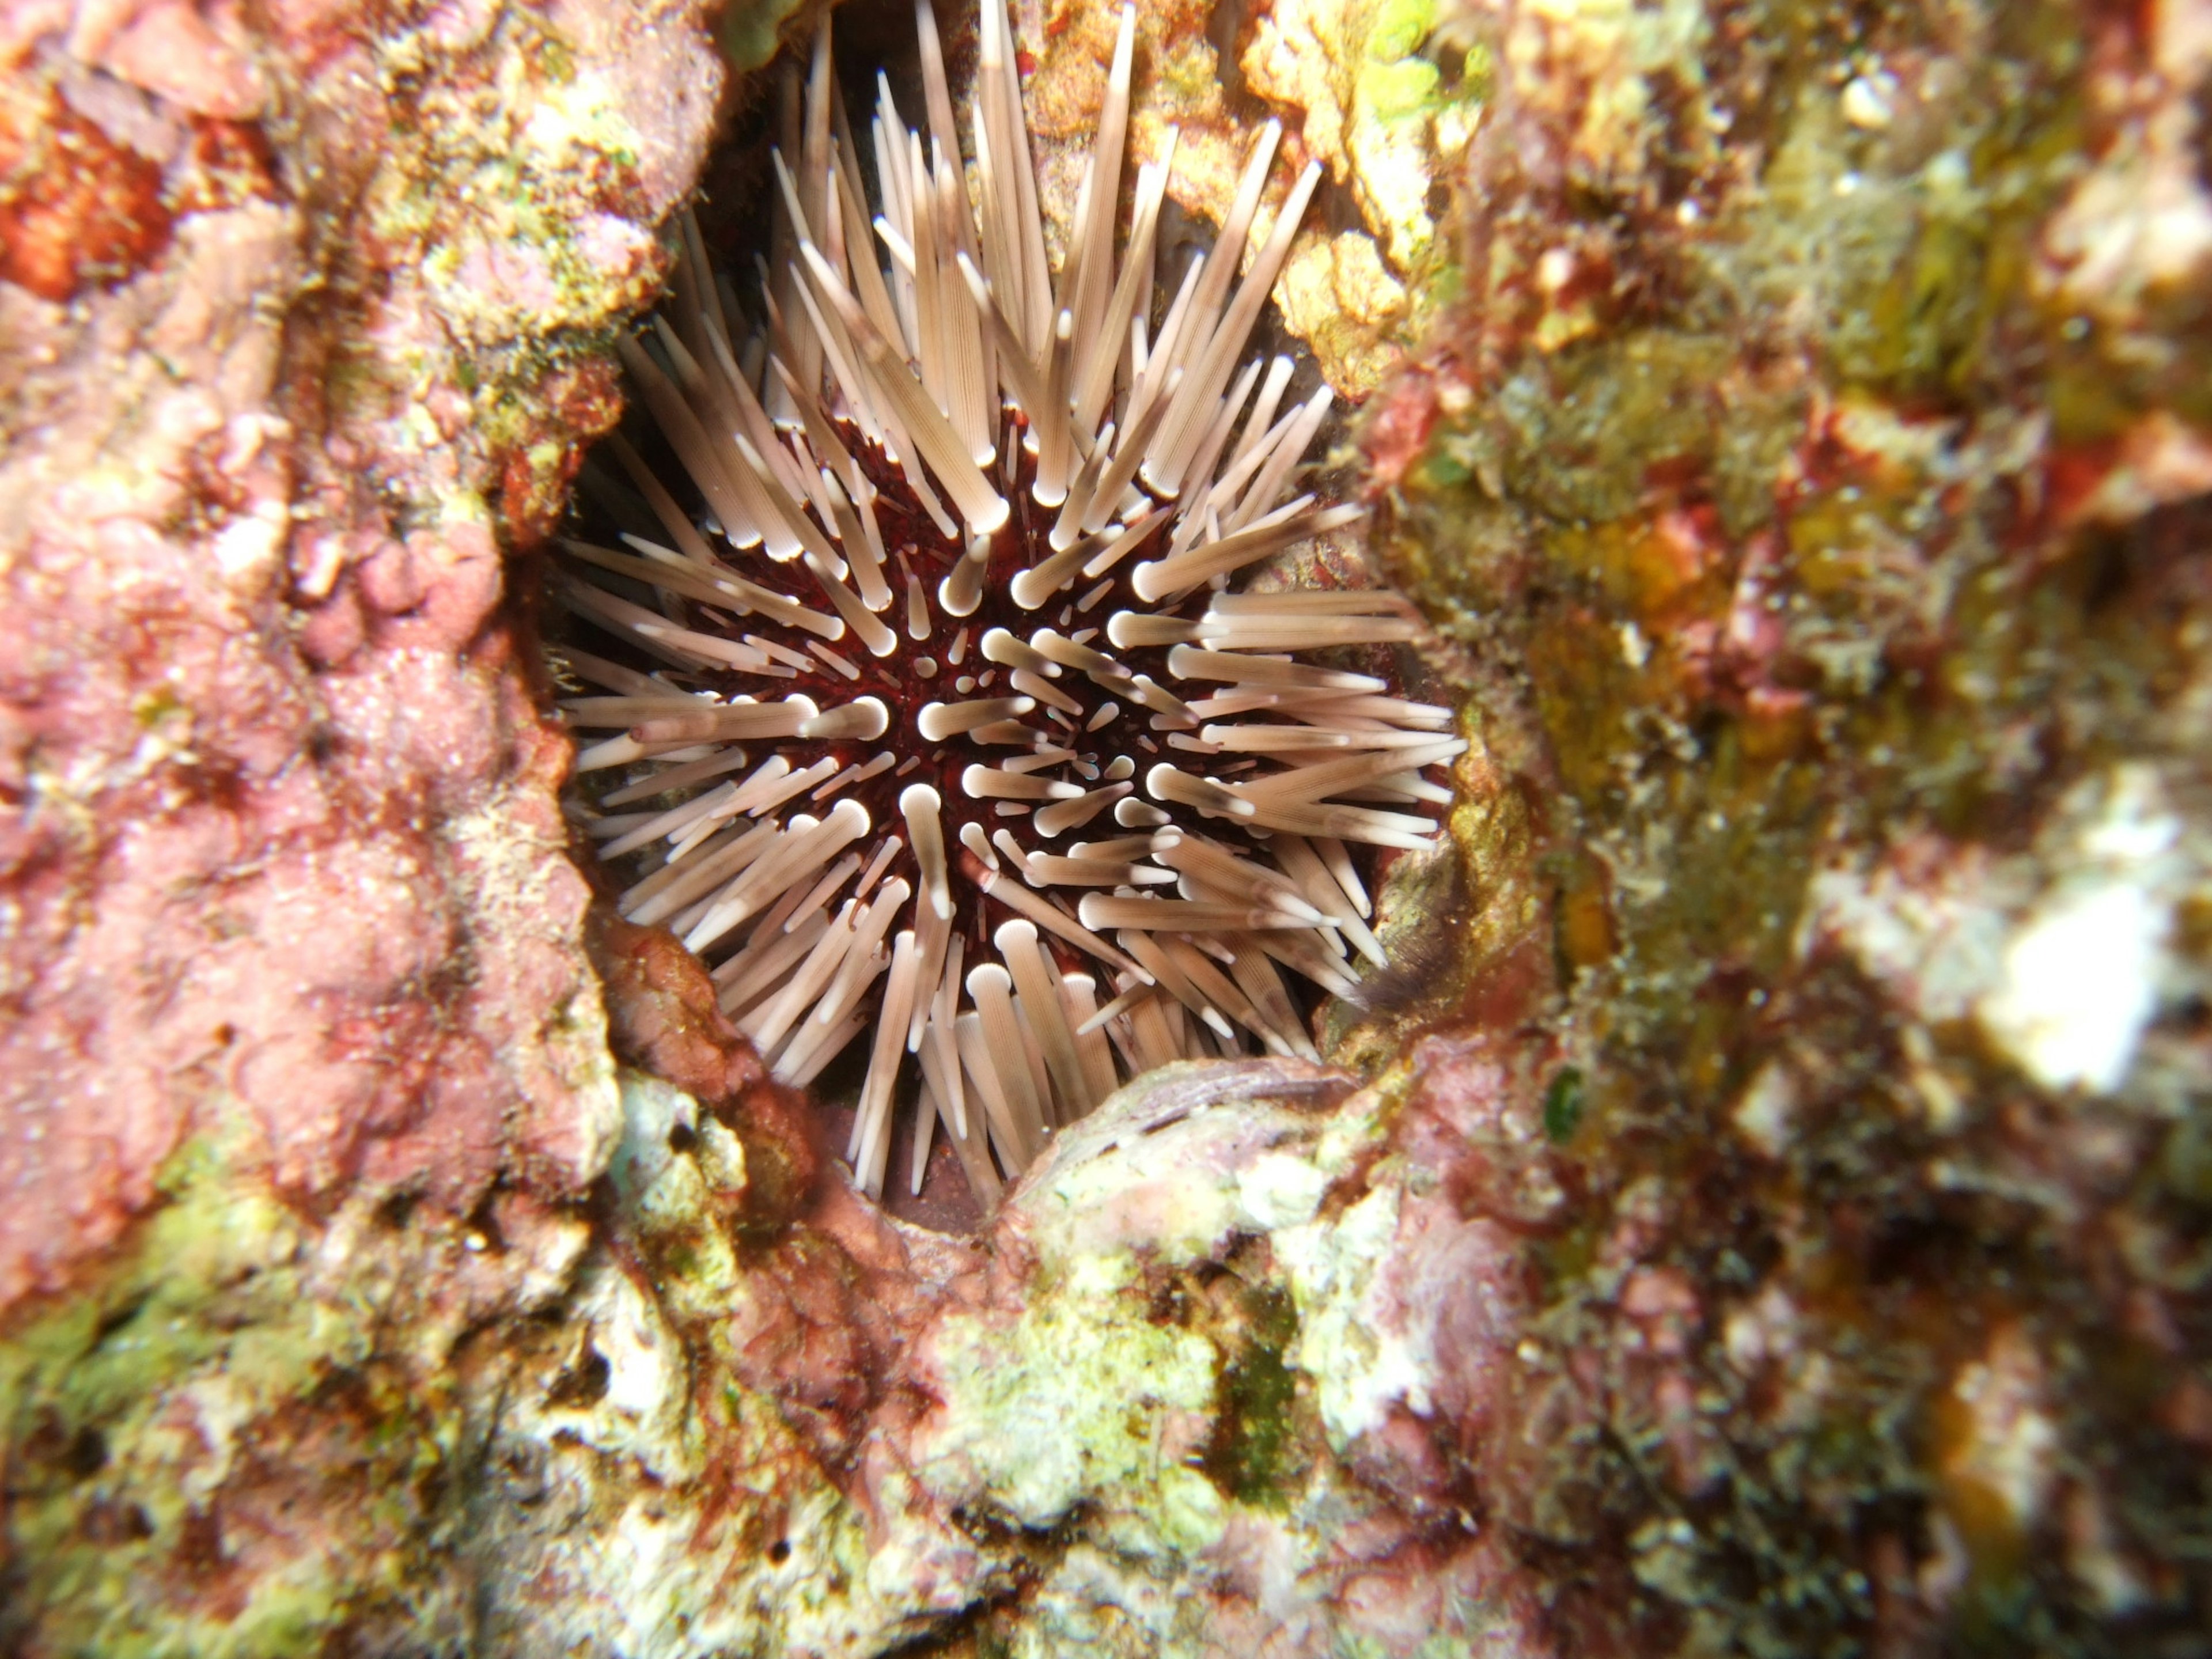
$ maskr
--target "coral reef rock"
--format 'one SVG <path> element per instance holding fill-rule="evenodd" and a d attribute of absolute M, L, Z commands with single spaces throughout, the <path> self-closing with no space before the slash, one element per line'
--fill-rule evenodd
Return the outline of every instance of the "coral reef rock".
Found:
<path fill-rule="evenodd" d="M 1523 1382 L 1503 1415 L 1513 1468 L 1488 1511 L 1556 1586 L 1556 1628 L 1589 1651 L 2205 1653 L 2212 1602 L 2200 1537 L 2212 1490 L 2207 1134 L 2212 1134 L 2211 773 L 2206 301 L 2212 296 L 2203 104 L 2212 12 L 2185 3 L 2122 15 L 2070 4 L 1811 7 L 1471 6 L 1453 25 L 1488 82 L 1453 220 L 1462 287 L 1418 355 L 1368 407 L 1364 439 L 1407 584 L 1486 666 L 1474 720 L 1513 787 L 1476 792 L 1462 831 L 1477 901 L 1534 894 L 1518 996 L 1499 998 L 1512 942 L 1474 952 L 1477 1021 L 1553 1050 L 1546 1116 L 1571 1201 L 1534 1240 Z"/>
<path fill-rule="evenodd" d="M 2212 8 L 1790 0 L 1303 0 L 1144 12 L 1132 143 L 1181 124 L 1176 234 L 1202 242 L 1255 120 L 1328 175 L 1285 273 L 1282 320 L 1350 398 L 1380 558 L 1452 643 L 1465 733 L 1449 855 L 1403 868 L 1395 967 L 1319 1029 L 1329 1060 L 1179 1066 L 1137 1079 L 1064 1134 L 973 1237 L 889 1219 L 824 1157 L 811 1107 L 765 1077 L 691 957 L 595 905 L 556 803 L 571 752 L 538 667 L 532 595 L 581 453 L 618 413 L 613 341 L 656 301 L 719 115 L 757 101 L 787 5 L 19 0 L 0 11 L 0 1596 L 9 1654 L 984 1655 L 2212 1655 Z M 1016 7 L 1048 208 L 1066 219 L 1118 8 L 1069 0 Z"/>

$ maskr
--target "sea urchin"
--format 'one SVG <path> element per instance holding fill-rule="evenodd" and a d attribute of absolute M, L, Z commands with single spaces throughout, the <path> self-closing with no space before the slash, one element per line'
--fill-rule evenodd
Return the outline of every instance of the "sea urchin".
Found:
<path fill-rule="evenodd" d="M 1214 248 L 1192 259 L 1154 327 L 1153 273 L 1174 140 L 1138 171 L 1124 257 L 1114 264 L 1134 42 L 1134 8 L 1123 9 L 1105 101 L 1058 277 L 1050 271 L 1004 0 L 984 0 L 965 162 L 933 15 L 917 10 L 929 135 L 908 129 L 882 76 L 869 137 L 880 213 L 867 215 L 856 144 L 820 27 L 803 96 L 788 100 L 755 325 L 688 220 L 671 304 L 622 355 L 633 385 L 702 507 L 696 523 L 635 447 L 610 441 L 632 493 L 598 480 L 624 550 L 568 540 L 554 592 L 569 613 L 658 672 L 568 647 L 567 671 L 603 692 L 565 702 L 574 726 L 616 732 L 583 750 L 583 771 L 653 764 L 598 799 L 600 857 L 650 861 L 617 902 L 631 921 L 666 926 L 711 962 L 720 1002 L 781 1080 L 801 1086 L 864 1034 L 869 1060 L 848 1155 L 862 1185 L 881 1195 L 902 1076 L 912 1078 L 914 1187 L 940 1122 L 980 1201 L 1129 1075 L 1186 1055 L 1314 1050 L 1283 973 L 1355 999 L 1354 953 L 1382 961 L 1348 843 L 1425 849 L 1449 791 L 1422 773 L 1461 751 L 1444 708 L 1401 700 L 1382 678 L 1297 659 L 1300 653 L 1414 641 L 1423 624 L 1401 598 L 1380 590 L 1229 591 L 1233 575 L 1361 514 L 1286 492 L 1331 407 L 1326 388 L 1283 410 L 1291 360 L 1240 362 L 1320 173 L 1309 165 L 1238 279 L 1280 132 L 1261 131 Z"/>

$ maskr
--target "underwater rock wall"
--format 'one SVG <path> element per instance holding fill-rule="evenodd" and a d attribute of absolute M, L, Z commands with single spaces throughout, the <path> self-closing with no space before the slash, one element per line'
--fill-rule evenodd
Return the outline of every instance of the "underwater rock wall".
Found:
<path fill-rule="evenodd" d="M 8 1446 L 0 1644 L 12 1651 L 300 1650 L 349 1597 L 397 1602 L 459 1493 L 440 1489 L 453 1448 L 452 1346 L 477 1324 L 544 1299 L 584 1236 L 568 1211 L 606 1165 L 622 1120 L 556 795 L 568 743 L 543 717 L 503 566 L 552 521 L 581 443 L 616 412 L 606 332 L 654 290 L 659 224 L 697 173 L 724 70 L 685 8 L 158 3 L 9 5 L 0 24 L 0 1387 Z"/>
<path fill-rule="evenodd" d="M 697 176 L 727 76 L 766 60 L 779 9 L 21 3 L 0 17 L 0 1647 L 52 1653 L 1002 1653 L 2203 1652 L 2212 1397 L 2208 671 L 2205 117 L 2212 16 L 2196 6 L 1303 3 L 1147 12 L 1136 132 L 1177 119 L 1201 163 L 1267 112 L 1331 174 L 1285 281 L 1285 323 L 1366 406 L 1356 434 L 1395 574 L 1452 638 L 1471 735 L 1450 870 L 1420 900 L 1450 931 L 1335 1048 L 1372 1077 L 1272 1062 L 1159 1073 L 1081 1126 L 977 1239 L 902 1228 L 851 1197 L 666 938 L 594 921 L 556 805 L 567 740 L 544 716 L 524 575 L 582 448 L 617 412 L 607 342 L 657 291 L 663 222 Z M 1069 193 L 1107 12 L 1072 3 L 1024 15 L 1049 196 Z M 1227 171 L 1198 165 L 1177 194 L 1201 218 Z"/>
<path fill-rule="evenodd" d="M 1477 945 L 1468 983 L 1494 1024 L 1498 985 L 1517 974 L 1528 1053 L 1550 1049 L 1547 1122 L 1571 1200 L 1538 1235 L 1511 1458 L 1490 1511 L 1553 1576 L 1577 1643 L 1706 1652 L 2202 1651 L 2212 1593 L 2197 1543 L 2212 1487 L 2207 1385 L 2208 872 L 2206 299 L 2212 231 L 2203 100 L 2209 17 L 2203 7 L 1538 5 L 1471 7 L 1455 21 L 1485 104 L 1456 202 L 1459 295 L 1413 364 L 1370 406 L 1364 436 L 1406 581 L 1504 682 L 1477 690 L 1476 721 L 1518 784 L 1463 819 L 1474 905 L 1537 886 L 1541 960 Z"/>
<path fill-rule="evenodd" d="M 595 349 L 658 279 L 657 224 L 696 172 L 720 72 L 714 55 L 653 15 L 443 7 L 412 20 L 309 5 L 259 19 L 162 6 L 12 9 L 8 41 L 5 542 L 10 613 L 6 647 L 8 1133 L 0 1142 L 0 1307 L 61 1285 L 154 1197 L 159 1169 L 191 1139 L 216 1139 L 297 1201 L 429 1175 L 440 1202 L 465 1213 L 502 1174 L 553 1195 L 578 1190 L 603 1164 L 614 1110 L 595 986 L 580 948 L 584 885 L 559 860 L 563 739 L 541 718 L 502 598 L 502 556 L 544 532 L 581 440 L 613 416 L 613 379 Z"/>

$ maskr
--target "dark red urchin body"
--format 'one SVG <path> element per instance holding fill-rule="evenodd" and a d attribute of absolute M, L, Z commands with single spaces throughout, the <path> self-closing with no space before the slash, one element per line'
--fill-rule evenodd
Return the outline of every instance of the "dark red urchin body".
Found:
<path fill-rule="evenodd" d="M 794 177 L 779 161 L 778 268 L 763 267 L 766 324 L 739 345 L 737 295 L 710 275 L 695 228 L 653 348 L 626 342 L 624 364 L 706 508 L 695 523 L 628 444 L 612 447 L 637 496 L 600 487 L 629 550 L 574 543 L 558 592 L 571 612 L 659 671 L 571 647 L 570 671 L 611 693 L 566 704 L 575 725 L 619 732 L 583 752 L 585 772 L 658 764 L 599 799 L 602 810 L 663 799 L 674 805 L 595 821 L 605 859 L 663 849 L 617 902 L 631 921 L 666 924 L 714 965 L 722 1004 L 783 1081 L 804 1085 L 866 1030 L 874 1034 L 848 1156 L 863 1186 L 881 1194 L 896 1083 L 915 1083 L 915 1183 L 940 1121 L 981 1201 L 1121 1079 L 1172 1059 L 1266 1049 L 1311 1055 L 1304 1014 L 1281 974 L 1353 995 L 1352 951 L 1381 960 L 1346 842 L 1425 848 L 1431 820 L 1395 808 L 1449 799 L 1421 770 L 1458 752 L 1445 710 L 1393 697 L 1382 679 L 1294 660 L 1297 652 L 1413 641 L 1422 624 L 1401 599 L 1370 589 L 1229 592 L 1231 574 L 1360 514 L 1283 495 L 1330 405 L 1327 391 L 1279 412 L 1292 364 L 1237 363 L 1318 173 L 1309 167 L 1232 299 L 1230 290 L 1279 135 L 1263 132 L 1216 251 L 1193 262 L 1153 334 L 1150 268 L 1168 161 L 1140 167 L 1127 259 L 1113 270 L 1116 191 L 1084 189 L 1067 269 L 1048 275 L 1004 14 L 986 0 L 974 122 L 978 223 L 950 161 L 950 102 L 928 13 L 921 13 L 935 166 L 882 89 L 872 132 L 884 210 L 866 229 L 850 131 L 818 41 Z M 1134 14 L 1125 9 L 1092 176 L 1120 183 Z"/>

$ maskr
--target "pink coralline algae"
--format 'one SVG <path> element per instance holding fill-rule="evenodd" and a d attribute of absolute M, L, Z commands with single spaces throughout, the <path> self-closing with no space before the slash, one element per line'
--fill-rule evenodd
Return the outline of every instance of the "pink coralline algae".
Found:
<path fill-rule="evenodd" d="M 481 500 L 526 507 L 538 485 L 508 459 L 550 435 L 556 469 L 569 428 L 519 428 L 487 445 L 443 316 L 416 267 L 452 226 L 376 218 L 396 169 L 448 164 L 468 135 L 427 132 L 398 151 L 359 141 L 406 112 L 377 85 L 374 36 L 333 9 L 283 10 L 250 27 L 236 12 L 168 4 L 90 12 L 17 8 L 7 33 L 9 284 L 0 283 L 8 412 L 5 562 L 11 621 L 0 646 L 5 707 L 6 1130 L 0 1139 L 0 1305 L 62 1284 L 154 1198 L 159 1170 L 188 1140 L 209 1137 L 303 1200 L 354 1183 L 422 1189 L 464 1212 L 500 1177 L 573 1193 L 600 1167 L 613 1118 L 595 983 L 580 947 L 586 888 L 556 855 L 566 832 L 553 803 L 567 745 L 543 720 L 501 605 L 503 554 Z M 630 193 L 647 225 L 698 154 L 705 102 L 642 97 Z M 582 37 L 613 44 L 611 73 L 648 79 L 670 60 L 647 19 L 622 29 L 580 14 Z M 136 168 L 162 232 L 110 258 L 118 179 Z M 525 365 L 561 421 L 590 420 L 587 363 Z M 430 92 L 449 96 L 495 58 L 484 15 Z M 251 126 L 282 87 L 297 113 L 281 166 Z M 460 445 L 422 444 L 409 410 L 453 405 Z M 515 300 L 509 337 L 536 334 L 538 305 Z M 55 265 L 40 236 L 96 263 Z"/>

